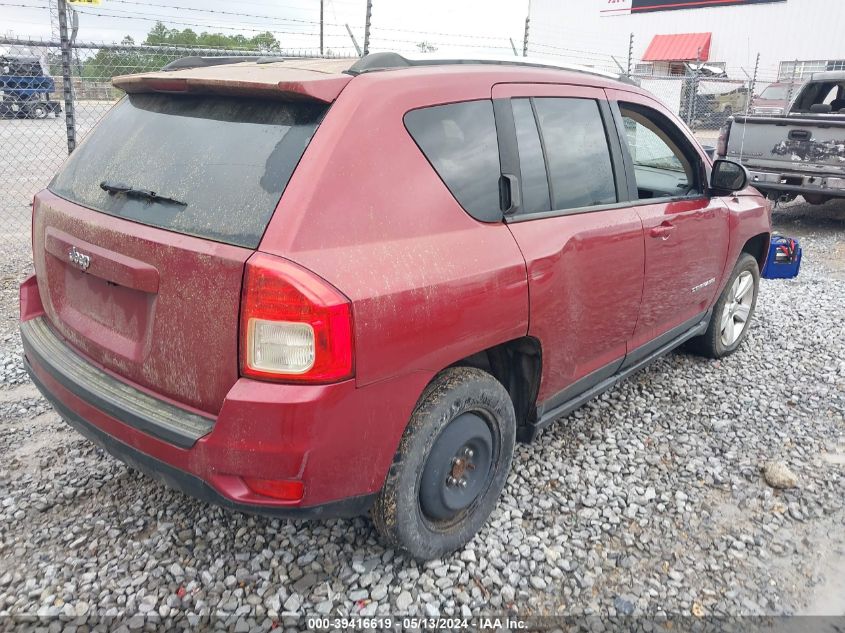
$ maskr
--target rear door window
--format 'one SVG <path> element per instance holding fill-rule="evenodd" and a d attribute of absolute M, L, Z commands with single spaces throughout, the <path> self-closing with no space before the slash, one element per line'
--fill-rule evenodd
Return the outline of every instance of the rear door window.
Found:
<path fill-rule="evenodd" d="M 609 204 L 617 202 L 614 174 L 608 142 L 598 104 L 595 100 L 578 98 L 538 97 L 533 100 L 547 158 L 553 210 L 562 210 Z"/>
<path fill-rule="evenodd" d="M 219 96 L 176 96 L 156 94 L 132 94 L 118 103 L 70 158 L 48 188 L 56 195 L 97 211 L 157 227 L 235 245 L 256 248 L 290 178 L 328 106 L 306 102 L 290 103 Z M 103 187 L 140 189 L 171 200 L 167 201 L 106 191 Z"/>
<path fill-rule="evenodd" d="M 482 221 L 497 221 L 502 219 L 499 190 L 501 174 L 498 143 L 492 103 L 489 99 L 422 108 L 408 112 L 404 117 L 405 126 L 416 143 L 455 198 L 472 217 Z"/>

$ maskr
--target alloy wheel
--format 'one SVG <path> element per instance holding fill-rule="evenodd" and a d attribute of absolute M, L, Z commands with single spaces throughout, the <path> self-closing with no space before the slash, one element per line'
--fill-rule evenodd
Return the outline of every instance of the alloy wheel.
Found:
<path fill-rule="evenodd" d="M 737 342 L 747 327 L 752 305 L 754 298 L 754 278 L 751 272 L 746 270 L 739 274 L 731 286 L 728 299 L 724 307 L 720 323 L 720 339 L 723 346 L 729 347 Z"/>

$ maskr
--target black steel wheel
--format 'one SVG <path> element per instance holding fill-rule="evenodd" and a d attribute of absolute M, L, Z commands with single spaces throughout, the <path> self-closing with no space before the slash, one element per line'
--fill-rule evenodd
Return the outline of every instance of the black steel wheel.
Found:
<path fill-rule="evenodd" d="M 425 560 L 442 556 L 466 544 L 484 524 L 498 500 L 509 472 L 515 443 L 516 425 L 513 404 L 505 388 L 489 374 L 476 368 L 455 367 L 445 370 L 435 378 L 420 398 L 402 438 L 393 464 L 372 510 L 373 522 L 387 544 L 403 549 L 416 558 Z"/>
<path fill-rule="evenodd" d="M 435 522 L 451 522 L 470 506 L 489 484 L 495 447 L 493 434 L 487 423 L 478 413 L 468 412 L 457 417 L 446 426 L 435 441 L 426 460 L 419 486 L 420 506 L 425 516 Z"/>

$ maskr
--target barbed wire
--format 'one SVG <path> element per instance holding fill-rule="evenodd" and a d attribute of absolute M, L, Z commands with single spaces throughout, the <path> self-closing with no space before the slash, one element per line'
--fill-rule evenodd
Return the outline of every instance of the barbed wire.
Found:
<path fill-rule="evenodd" d="M 258 14 L 214 9 L 210 9 L 180 5 L 157 4 L 135 0 L 108 0 L 111 3 L 137 5 L 151 7 L 172 9 L 234 16 L 241 17 L 247 17 L 264 18 L 281 22 L 288 22 L 320 25 L 319 20 L 306 20 L 295 18 L 285 18 L 264 14 Z M 322 23 L 327 26 L 335 26 L 344 27 L 343 23 L 324 22 Z"/>
<path fill-rule="evenodd" d="M 510 46 L 497 46 L 477 44 L 455 43 L 451 43 L 433 40 L 426 40 L 426 43 L 431 45 L 438 46 L 449 47 L 493 49 L 505 49 L 510 50 Z M 370 36 L 373 41 L 380 41 L 396 43 L 402 43 L 419 44 L 420 42 L 413 40 L 394 38 L 389 38 L 377 35 L 377 29 L 373 29 L 373 35 Z"/>
<path fill-rule="evenodd" d="M 425 31 L 406 29 L 395 27 L 385 27 L 378 25 L 374 25 L 371 30 L 376 30 L 409 33 L 424 35 L 462 38 L 469 39 L 492 40 L 508 40 L 510 36 L 477 35 L 471 34 L 462 34 L 432 31 Z"/>
<path fill-rule="evenodd" d="M 183 26 L 190 26 L 208 28 L 215 28 L 228 30 L 254 32 L 255 33 L 263 33 L 269 31 L 276 33 L 299 35 L 307 35 L 318 36 L 320 32 L 288 31 L 268 28 L 258 29 L 250 28 L 242 26 L 230 26 L 204 23 L 179 21 L 167 18 L 166 22 L 172 24 L 177 24 Z M 102 13 L 102 11 L 93 11 L 89 7 L 81 8 L 76 9 L 79 14 L 128 20 L 141 20 L 151 22 L 165 22 L 159 17 L 148 17 L 141 15 L 116 15 L 113 13 Z M 120 11 L 113 8 L 111 11 Z M 133 13 L 131 12 L 120 12 L 123 13 Z"/>
<path fill-rule="evenodd" d="M 49 8 L 47 4 L 40 5 L 36 6 L 37 5 L 31 5 L 15 3 L 0 2 L 0 6 L 11 7 L 23 8 L 34 9 L 45 10 Z"/>

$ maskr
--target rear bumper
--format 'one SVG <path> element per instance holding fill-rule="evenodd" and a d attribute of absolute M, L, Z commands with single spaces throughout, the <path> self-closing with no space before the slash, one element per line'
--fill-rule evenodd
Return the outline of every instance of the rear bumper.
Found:
<path fill-rule="evenodd" d="M 375 494 L 360 496 L 308 507 L 275 506 L 259 505 L 236 501 L 222 494 L 201 478 L 153 457 L 123 442 L 82 418 L 79 414 L 68 407 L 41 381 L 26 359 L 25 365 L 34 383 L 67 423 L 92 442 L 129 466 L 170 487 L 203 501 L 228 508 L 232 510 L 278 517 L 304 519 L 335 517 L 350 517 L 366 513 L 375 498 Z"/>
<path fill-rule="evenodd" d="M 765 171 L 751 168 L 749 172 L 751 185 L 762 191 L 772 191 L 801 194 L 805 193 L 833 197 L 845 197 L 845 178 L 843 177 L 793 172 L 783 172 Z"/>
<path fill-rule="evenodd" d="M 239 379 L 231 388 L 217 417 L 198 421 L 207 425 L 203 430 L 192 422 L 194 437 L 174 437 L 162 432 L 161 411 L 169 412 L 169 428 L 184 426 L 184 419 L 203 417 L 178 403 L 167 401 L 95 365 L 57 334 L 44 315 L 34 276 L 21 286 L 21 330 L 27 368 L 35 384 L 68 423 L 125 463 L 197 498 L 237 510 L 293 518 L 352 516 L 366 512 L 382 485 L 415 402 L 432 375 L 420 372 L 358 388 L 353 380 L 329 385 L 286 385 Z M 301 500 L 283 500 L 264 496 L 248 488 L 245 478 L 302 482 L 304 489 Z M 50 329 L 58 343 L 44 353 L 44 344 L 33 341 L 34 322 Z M 128 391 L 142 393 L 148 400 L 127 397 L 115 398 L 115 384 Z"/>
<path fill-rule="evenodd" d="M 214 418 L 195 413 L 152 396 L 114 377 L 86 360 L 64 343 L 48 324 L 47 319 L 42 316 L 20 323 L 20 331 L 26 357 L 44 369 L 56 381 L 69 391 L 92 406 L 137 429 L 183 448 L 190 448 L 203 436 L 211 432 L 214 426 Z"/>

